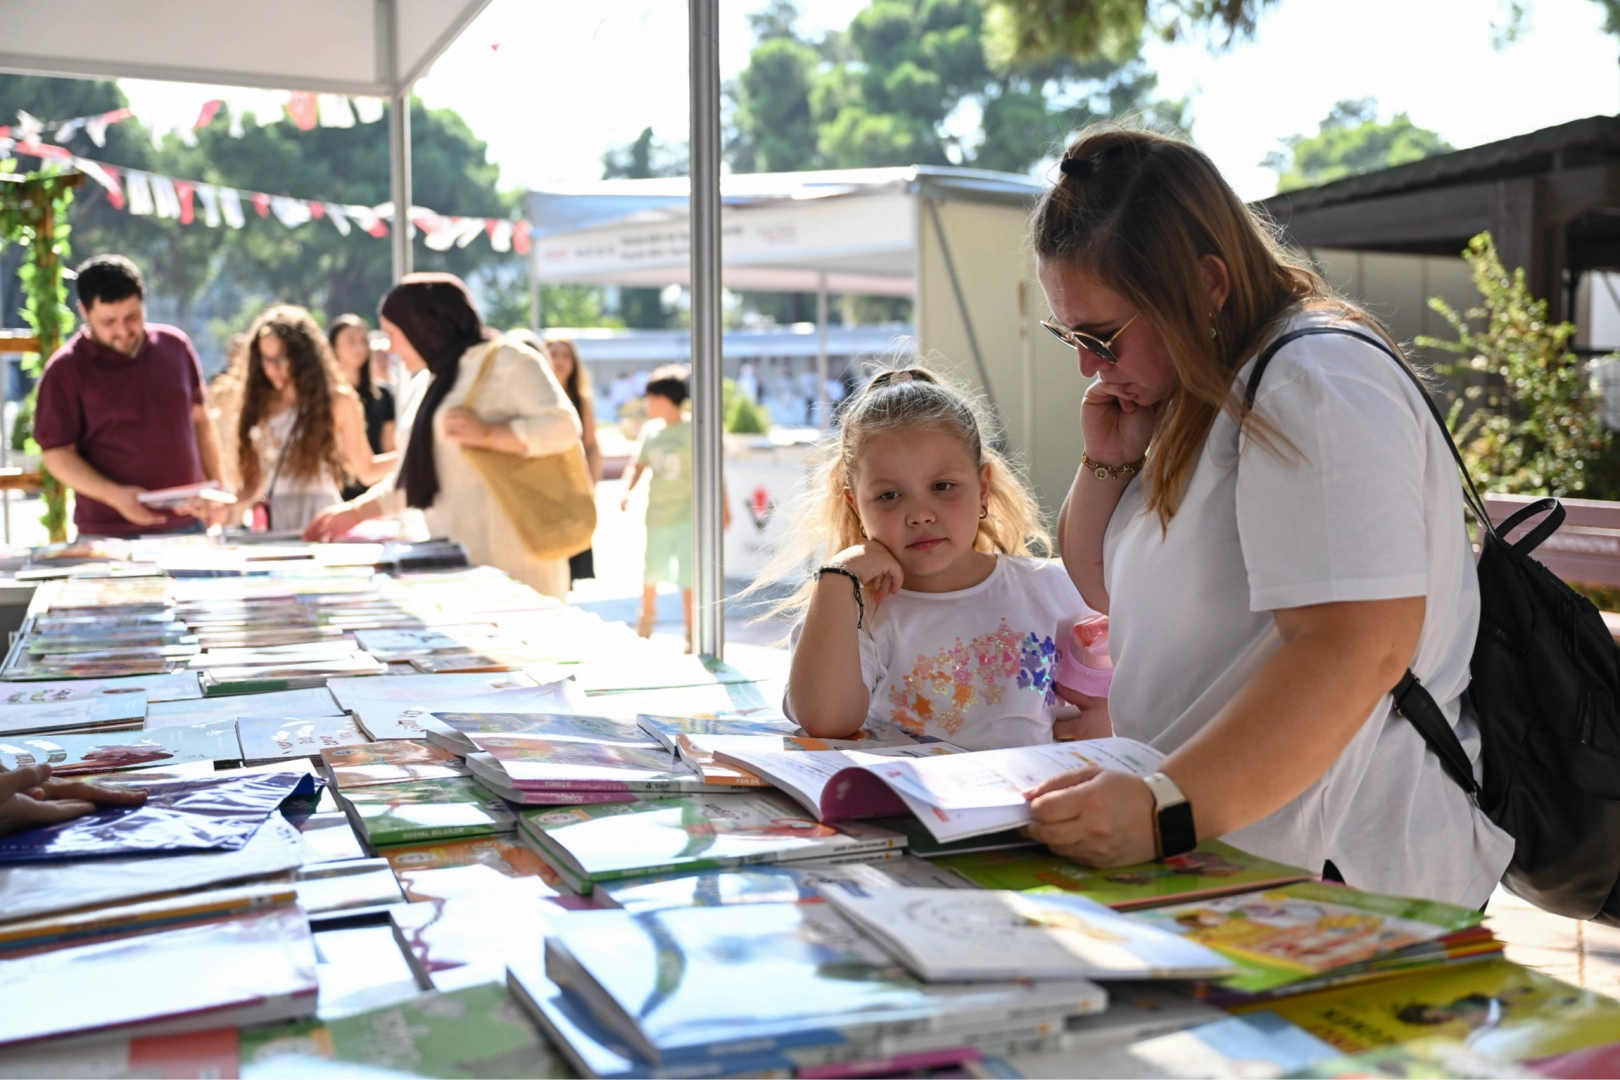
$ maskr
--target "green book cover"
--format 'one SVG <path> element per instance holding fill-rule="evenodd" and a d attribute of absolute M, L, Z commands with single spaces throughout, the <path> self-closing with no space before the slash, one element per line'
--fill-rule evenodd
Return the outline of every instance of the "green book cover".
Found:
<path fill-rule="evenodd" d="M 1333 885 L 1301 883 L 1275 889 L 1140 911 L 1136 917 L 1206 945 L 1233 960 L 1239 973 L 1218 983 L 1221 987 L 1254 994 L 1328 973 L 1366 966 L 1390 955 L 1478 925 L 1484 918 L 1481 912 L 1440 902 L 1381 895 Z"/>
<path fill-rule="evenodd" d="M 538 808 L 522 811 L 522 829 L 566 870 L 572 869 L 586 884 L 661 873 L 714 869 L 757 863 L 849 856 L 904 847 L 904 838 L 890 830 L 860 822 L 827 825 L 810 818 L 795 802 L 774 791 L 693 796 L 638 802 Z"/>
<path fill-rule="evenodd" d="M 446 778 L 395 784 L 381 784 L 341 790 L 340 798 L 346 803 L 351 816 L 373 846 L 451 838 L 471 837 L 512 832 L 517 818 L 506 802 L 483 786 L 468 778 Z"/>
<path fill-rule="evenodd" d="M 328 1063 L 357 1068 L 355 1075 L 404 1075 L 451 1078 L 509 1077 L 562 1078 L 574 1075 L 526 1017 L 502 985 L 491 983 L 446 993 L 428 993 L 396 1005 L 326 1022 L 309 1022 L 243 1031 L 240 1038 L 241 1076 L 246 1080 L 262 1080 L 290 1075 L 337 1075 Z"/>
<path fill-rule="evenodd" d="M 1118 910 L 1126 911 L 1262 889 L 1311 879 L 1309 871 L 1259 858 L 1215 840 L 1201 844 L 1193 851 L 1158 862 L 1111 869 L 1088 868 L 1045 849 L 949 854 L 936 861 L 984 888 L 1041 893 L 1078 893 Z"/>

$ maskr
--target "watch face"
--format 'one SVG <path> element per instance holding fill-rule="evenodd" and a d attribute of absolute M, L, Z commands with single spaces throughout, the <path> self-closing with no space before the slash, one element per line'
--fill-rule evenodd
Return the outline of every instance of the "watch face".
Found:
<path fill-rule="evenodd" d="M 1158 810 L 1158 819 L 1161 849 L 1161 857 L 1169 857 L 1186 853 L 1197 846 L 1196 832 L 1190 803 L 1182 802 Z"/>

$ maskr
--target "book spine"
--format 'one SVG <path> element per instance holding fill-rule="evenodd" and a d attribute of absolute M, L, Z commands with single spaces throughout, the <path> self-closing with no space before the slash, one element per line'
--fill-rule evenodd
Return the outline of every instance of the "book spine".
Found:
<path fill-rule="evenodd" d="M 442 839 L 473 839 L 484 836 L 494 835 L 497 831 L 493 826 L 447 826 L 442 827 L 407 828 L 395 831 L 379 832 L 368 832 L 368 839 L 375 847 Z"/>

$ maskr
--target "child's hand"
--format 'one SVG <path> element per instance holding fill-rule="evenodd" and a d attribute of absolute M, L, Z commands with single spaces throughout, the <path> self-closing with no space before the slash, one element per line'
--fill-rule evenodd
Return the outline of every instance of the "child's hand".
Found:
<path fill-rule="evenodd" d="M 1057 720 L 1054 725 L 1054 741 L 1065 741 L 1105 738 L 1113 734 L 1107 698 L 1086 695 L 1059 685 L 1054 687 L 1057 696 L 1080 709 L 1080 714 L 1075 717 Z"/>
<path fill-rule="evenodd" d="M 830 561 L 830 565 L 841 567 L 856 575 L 868 590 L 876 605 L 898 592 L 903 585 L 904 577 L 902 568 L 889 549 L 880 542 L 869 539 L 863 543 L 852 546 L 839 553 Z"/>

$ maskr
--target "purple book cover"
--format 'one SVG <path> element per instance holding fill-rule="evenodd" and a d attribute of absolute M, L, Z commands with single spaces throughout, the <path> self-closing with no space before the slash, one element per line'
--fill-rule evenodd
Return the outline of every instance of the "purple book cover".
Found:
<path fill-rule="evenodd" d="M 241 849 L 286 798 L 316 792 L 316 777 L 289 771 L 151 784 L 147 786 L 148 800 L 143 806 L 102 810 L 81 818 L 28 830 L 0 839 L 0 864 L 31 863 L 103 856 Z"/>

